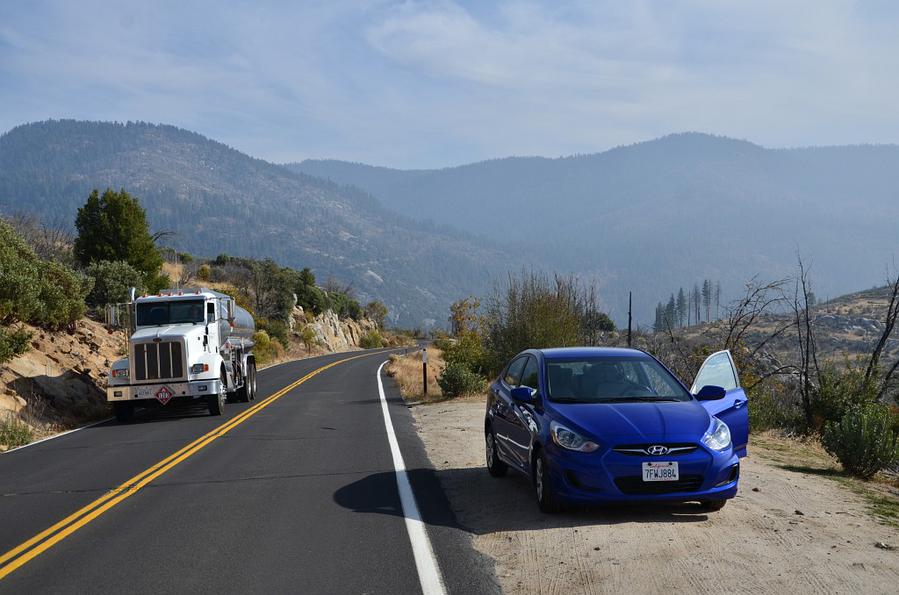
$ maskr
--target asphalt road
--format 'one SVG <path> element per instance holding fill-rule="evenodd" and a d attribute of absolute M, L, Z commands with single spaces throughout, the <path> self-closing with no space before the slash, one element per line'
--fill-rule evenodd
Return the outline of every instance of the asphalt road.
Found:
<path fill-rule="evenodd" d="M 0 456 L 0 573 L 25 560 L 0 580 L 0 593 L 189 592 L 413 593 L 422 591 L 399 491 L 377 384 L 377 371 L 387 354 L 371 352 L 327 368 L 285 393 L 283 389 L 320 367 L 361 353 L 325 356 L 276 366 L 259 372 L 257 401 L 249 404 L 229 404 L 224 417 L 210 417 L 202 410 L 171 410 L 138 416 L 132 424 L 105 423 Z M 382 376 L 389 412 L 428 539 L 448 593 L 487 593 L 497 589 L 490 564 L 472 550 L 468 533 L 458 525 L 428 461 L 408 411 L 390 379 Z M 205 436 L 204 440 L 177 457 L 169 457 Z M 93 507 L 74 518 L 70 516 L 92 503 Z M 121 486 L 156 465 L 155 470 Z M 219 436 L 214 431 L 219 427 L 231 428 Z"/>

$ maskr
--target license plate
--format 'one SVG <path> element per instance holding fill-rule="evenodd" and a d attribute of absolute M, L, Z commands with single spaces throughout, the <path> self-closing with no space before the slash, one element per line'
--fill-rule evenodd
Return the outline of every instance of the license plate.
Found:
<path fill-rule="evenodd" d="M 664 481 L 679 481 L 679 471 L 677 462 L 642 462 L 643 482 Z"/>

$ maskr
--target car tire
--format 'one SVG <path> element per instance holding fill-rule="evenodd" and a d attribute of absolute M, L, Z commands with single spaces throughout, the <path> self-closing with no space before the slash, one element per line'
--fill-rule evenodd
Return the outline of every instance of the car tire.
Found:
<path fill-rule="evenodd" d="M 532 475 L 533 485 L 538 506 L 543 513 L 549 514 L 553 514 L 561 511 L 562 507 L 557 495 L 554 490 L 546 458 L 543 452 L 541 451 L 535 455 L 532 465 Z"/>
<path fill-rule="evenodd" d="M 491 428 L 487 427 L 485 434 L 485 446 L 486 464 L 489 474 L 494 477 L 501 477 L 505 475 L 508 470 L 508 465 L 500 459 L 498 454 L 495 435 Z"/>
<path fill-rule="evenodd" d="M 113 405 L 114 412 L 116 419 L 119 423 L 129 423 L 133 417 L 135 408 L 133 403 L 129 402 L 115 402 Z"/>
<path fill-rule="evenodd" d="M 727 502 L 727 499 L 718 499 L 714 500 L 709 500 L 701 501 L 700 504 L 702 510 L 709 512 L 719 511 L 724 507 Z"/>
<path fill-rule="evenodd" d="M 224 413 L 225 405 L 227 400 L 226 377 L 223 371 L 221 379 L 221 389 L 218 394 L 212 394 L 207 397 L 207 402 L 210 416 L 220 416 Z"/>

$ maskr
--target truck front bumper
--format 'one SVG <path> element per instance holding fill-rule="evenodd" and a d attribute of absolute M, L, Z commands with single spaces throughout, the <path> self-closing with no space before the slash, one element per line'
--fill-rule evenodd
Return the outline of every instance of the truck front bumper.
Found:
<path fill-rule="evenodd" d="M 171 398 L 182 398 L 194 399 L 206 397 L 211 394 L 217 394 L 221 389 L 221 379 L 211 379 L 209 380 L 199 380 L 184 382 L 163 382 L 150 384 L 132 385 L 114 385 L 107 388 L 107 402 L 160 400 L 168 402 L 164 390 L 166 388 Z"/>

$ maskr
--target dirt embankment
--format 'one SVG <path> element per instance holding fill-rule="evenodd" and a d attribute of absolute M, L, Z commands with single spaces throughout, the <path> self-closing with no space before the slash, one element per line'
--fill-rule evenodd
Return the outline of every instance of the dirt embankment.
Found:
<path fill-rule="evenodd" d="M 87 319 L 77 321 L 70 331 L 53 332 L 31 327 L 26 327 L 33 333 L 29 351 L 0 367 L 0 416 L 15 415 L 31 428 L 34 439 L 66 429 L 89 419 L 102 417 L 108 414 L 105 398 L 106 379 L 111 362 L 123 356 L 126 349 L 126 337 L 122 331 L 110 332 L 100 323 Z"/>
<path fill-rule="evenodd" d="M 558 515 L 544 515 L 537 510 L 527 478 L 513 472 L 501 480 L 490 477 L 484 468 L 482 431 L 485 402 L 480 398 L 414 406 L 413 410 L 421 436 L 461 526 L 472 533 L 475 547 L 495 561 L 498 580 L 506 593 L 894 593 L 899 582 L 899 531 L 872 518 L 867 501 L 828 478 L 788 470 L 775 461 L 783 454 L 773 450 L 770 439 L 765 447 L 750 443 L 750 456 L 743 462 L 740 494 L 718 513 L 702 513 L 695 504 L 618 507 L 571 511 Z"/>

